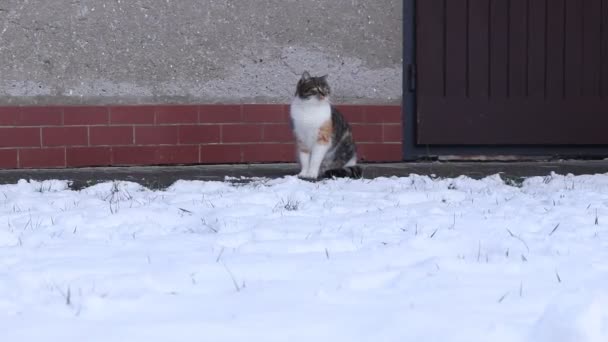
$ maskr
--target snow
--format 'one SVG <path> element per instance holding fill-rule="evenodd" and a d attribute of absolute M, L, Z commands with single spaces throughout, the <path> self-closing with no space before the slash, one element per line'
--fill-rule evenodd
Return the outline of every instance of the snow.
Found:
<path fill-rule="evenodd" d="M 253 179 L 250 183 L 179 181 L 164 191 L 153 191 L 131 182 L 108 182 L 73 192 L 65 181 L 21 181 L 17 184 L 0 185 L 0 329 L 3 341 L 350 341 L 480 341 L 591 342 L 608 341 L 608 175 L 530 177 L 519 185 L 508 185 L 497 175 L 478 180 L 468 178 L 438 179 L 421 176 L 367 180 L 330 180 L 311 184 L 291 176 L 278 179 Z"/>

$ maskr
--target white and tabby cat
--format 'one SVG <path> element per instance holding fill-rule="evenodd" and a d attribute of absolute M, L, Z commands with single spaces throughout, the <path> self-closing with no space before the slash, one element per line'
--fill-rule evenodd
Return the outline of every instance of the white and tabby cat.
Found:
<path fill-rule="evenodd" d="M 361 178 L 362 174 L 361 168 L 357 164 L 356 148 L 353 140 L 351 127 L 337 109 L 331 105 L 329 98 L 331 91 L 327 81 L 327 76 L 313 77 L 306 70 L 297 84 L 295 96 L 290 107 L 290 114 L 298 151 L 298 157 L 301 168 L 299 177 L 309 179 L 316 179 L 320 177 L 344 177 Z"/>

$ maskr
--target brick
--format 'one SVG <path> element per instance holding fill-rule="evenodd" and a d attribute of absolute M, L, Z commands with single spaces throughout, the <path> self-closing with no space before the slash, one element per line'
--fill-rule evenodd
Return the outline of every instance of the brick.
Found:
<path fill-rule="evenodd" d="M 216 145 L 200 145 L 200 162 L 209 164 L 230 163 L 239 163 L 243 161 L 242 159 L 241 146 L 239 145 L 229 145 L 220 144 Z"/>
<path fill-rule="evenodd" d="M 156 151 L 158 147 L 133 146 L 131 147 L 115 147 L 112 149 L 112 153 L 114 165 L 151 165 L 156 164 Z"/>
<path fill-rule="evenodd" d="M 12 106 L 8 107 L 0 107 L 0 126 L 13 126 L 16 124 L 20 109 L 20 107 L 15 106 Z"/>
<path fill-rule="evenodd" d="M 154 124 L 155 118 L 155 106 L 114 106 L 109 108 L 110 114 L 110 124 Z"/>
<path fill-rule="evenodd" d="M 243 106 L 243 122 L 260 123 L 283 123 L 289 121 L 288 110 L 287 106 L 282 104 L 247 104 Z"/>
<path fill-rule="evenodd" d="M 19 149 L 19 166 L 22 168 L 58 168 L 66 166 L 65 159 L 65 148 L 40 148 L 36 149 Z"/>
<path fill-rule="evenodd" d="M 133 126 L 94 126 L 89 128 L 89 141 L 90 145 L 133 145 Z"/>
<path fill-rule="evenodd" d="M 157 148 L 157 153 L 156 157 L 159 164 L 192 164 L 199 163 L 199 146 L 162 146 Z"/>
<path fill-rule="evenodd" d="M 366 121 L 365 109 L 363 105 L 337 105 L 336 107 L 349 123 L 365 123 Z"/>
<path fill-rule="evenodd" d="M 199 123 L 237 123 L 242 122 L 242 105 L 200 105 L 199 108 Z"/>
<path fill-rule="evenodd" d="M 18 161 L 17 157 L 18 153 L 16 149 L 0 149 L 0 169 L 13 169 L 18 167 Z"/>
<path fill-rule="evenodd" d="M 233 125 L 221 125 L 222 133 L 222 142 L 227 143 L 259 142 L 263 141 L 262 140 L 263 126 L 254 124 L 237 124 Z"/>
<path fill-rule="evenodd" d="M 107 107 L 101 106 L 69 106 L 64 108 L 64 125 L 107 125 L 109 122 L 109 111 Z"/>
<path fill-rule="evenodd" d="M 45 106 L 40 106 L 38 107 L 21 107 L 19 114 L 16 121 L 16 125 L 21 126 L 39 126 L 62 125 L 62 121 L 63 107 Z"/>
<path fill-rule="evenodd" d="M 35 128 L 0 128 L 0 147 L 31 147 L 40 146 L 40 128 Z"/>
<path fill-rule="evenodd" d="M 382 142 L 383 138 L 383 129 L 382 125 L 376 124 L 354 124 L 351 125 L 353 132 L 353 137 L 356 142 Z"/>
<path fill-rule="evenodd" d="M 112 165 L 112 147 L 73 147 L 75 148 L 68 147 L 66 150 L 66 167 L 73 167 L 96 166 L 107 166 Z"/>
<path fill-rule="evenodd" d="M 87 127 L 42 127 L 42 146 L 69 146 L 88 145 L 88 134 Z"/>
<path fill-rule="evenodd" d="M 194 123 L 198 123 L 198 106 L 182 105 L 180 106 L 157 106 L 155 110 L 156 120 L 156 124 L 175 124 Z"/>
<path fill-rule="evenodd" d="M 375 105 L 371 106 L 366 106 L 365 109 L 366 121 L 369 123 L 401 123 L 402 119 L 401 106 L 392 106 L 388 105 L 384 106 L 380 105 Z"/>
<path fill-rule="evenodd" d="M 221 130 L 219 125 L 187 125 L 179 126 L 179 144 L 190 144 L 213 143 L 220 143 L 220 138 Z"/>
<path fill-rule="evenodd" d="M 176 126 L 135 126 L 135 144 L 140 145 L 149 145 L 172 144 L 174 145 L 178 143 L 178 132 L 179 128 Z"/>
<path fill-rule="evenodd" d="M 384 162 L 395 161 L 400 161 L 403 159 L 402 148 L 402 144 L 398 143 L 394 144 L 357 144 L 357 151 L 358 159 L 362 161 L 380 161 Z"/>
<path fill-rule="evenodd" d="M 193 164 L 199 162 L 199 146 L 131 146 L 129 147 L 113 147 L 112 150 L 114 165 L 162 165 L 185 164 Z"/>
<path fill-rule="evenodd" d="M 403 140 L 403 129 L 402 125 L 398 124 L 384 124 L 383 127 L 383 141 L 386 142 L 397 142 L 401 143 Z"/>
<path fill-rule="evenodd" d="M 295 161 L 295 144 L 249 144 L 242 146 L 243 162 L 291 162 Z"/>
<path fill-rule="evenodd" d="M 262 142 L 292 142 L 295 140 L 290 124 L 264 124 L 263 127 L 263 135 Z"/>

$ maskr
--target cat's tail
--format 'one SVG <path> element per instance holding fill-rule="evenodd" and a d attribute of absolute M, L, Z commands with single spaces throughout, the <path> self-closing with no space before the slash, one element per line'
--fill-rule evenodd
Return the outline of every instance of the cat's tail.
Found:
<path fill-rule="evenodd" d="M 361 167 L 357 165 L 353 166 L 346 167 L 339 169 L 335 169 L 329 170 L 324 173 L 324 178 L 351 178 L 358 179 L 362 178 L 363 174 Z"/>

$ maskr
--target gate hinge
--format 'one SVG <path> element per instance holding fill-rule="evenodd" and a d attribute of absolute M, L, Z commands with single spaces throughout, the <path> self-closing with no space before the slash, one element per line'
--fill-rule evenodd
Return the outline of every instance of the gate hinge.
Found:
<path fill-rule="evenodd" d="M 408 89 L 411 93 L 416 91 L 416 83 L 417 79 L 416 70 L 416 65 L 414 64 L 409 64 L 407 70 Z"/>

